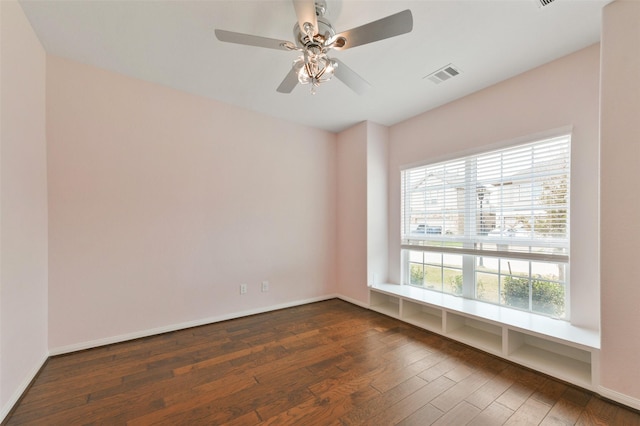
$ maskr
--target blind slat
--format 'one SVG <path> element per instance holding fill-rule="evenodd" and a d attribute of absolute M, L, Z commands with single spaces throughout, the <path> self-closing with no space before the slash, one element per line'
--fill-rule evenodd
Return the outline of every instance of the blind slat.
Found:
<path fill-rule="evenodd" d="M 505 253 L 524 253 L 568 259 L 569 241 L 570 134 L 554 138 L 402 171 L 402 241 L 406 246 L 460 249 L 454 245 L 482 247 L 485 243 L 494 248 L 479 248 L 482 252 Z"/>

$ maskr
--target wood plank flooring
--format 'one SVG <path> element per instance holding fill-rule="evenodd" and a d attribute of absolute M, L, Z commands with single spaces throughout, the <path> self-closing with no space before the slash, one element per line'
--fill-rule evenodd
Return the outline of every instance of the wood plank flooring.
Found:
<path fill-rule="evenodd" d="M 5 423 L 9 425 L 146 425 L 155 424 L 178 425 L 445 425 L 640 425 L 640 414 L 608 402 L 590 393 L 401 322 L 335 299 L 50 358 L 30 388 Z"/>

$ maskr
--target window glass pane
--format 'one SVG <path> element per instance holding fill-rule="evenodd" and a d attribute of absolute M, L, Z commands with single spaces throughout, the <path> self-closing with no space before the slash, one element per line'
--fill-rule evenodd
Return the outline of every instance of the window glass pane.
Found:
<path fill-rule="evenodd" d="M 425 254 L 424 252 L 417 251 L 411 250 L 413 251 L 409 251 L 409 262 L 422 263 L 424 258 Z"/>
<path fill-rule="evenodd" d="M 442 291 L 442 267 L 438 266 L 426 266 L 426 282 L 425 286 L 430 289 L 438 291 Z"/>
<path fill-rule="evenodd" d="M 425 252 L 425 262 L 431 264 L 437 265 L 441 265 L 442 261 L 442 255 L 441 253 L 429 252 Z"/>
<path fill-rule="evenodd" d="M 445 253 L 443 256 L 443 292 L 458 295 L 462 294 L 463 274 L 462 270 L 463 260 L 463 255 L 458 255 Z"/>
<path fill-rule="evenodd" d="M 458 295 L 462 294 L 462 290 L 463 278 L 462 270 L 458 269 L 448 268 L 443 268 L 443 287 L 442 291 L 446 293 L 454 294 Z"/>
<path fill-rule="evenodd" d="M 561 263 L 541 262 L 531 262 L 531 271 L 532 277 L 542 278 L 547 280 L 558 281 L 564 282 L 565 278 L 565 271 L 566 265 Z"/>
<path fill-rule="evenodd" d="M 500 261 L 498 258 L 481 256 L 476 256 L 476 271 L 485 271 L 489 272 L 498 273 L 499 271 Z"/>
<path fill-rule="evenodd" d="M 448 254 L 444 254 L 443 257 L 443 265 L 458 268 L 462 268 L 463 255 Z"/>
<path fill-rule="evenodd" d="M 530 281 L 528 277 L 521 277 L 509 275 L 501 276 L 501 285 L 503 294 L 502 294 L 505 305 L 519 309 L 530 310 Z"/>
<path fill-rule="evenodd" d="M 476 275 L 476 298 L 480 300 L 486 301 L 497 304 L 500 304 L 500 293 L 499 278 L 498 274 L 494 274 L 478 272 Z"/>
<path fill-rule="evenodd" d="M 564 287 L 561 283 L 534 279 L 532 283 L 532 311 L 534 312 L 561 318 L 564 317 L 565 297 L 565 291 Z"/>
<path fill-rule="evenodd" d="M 410 273 L 410 284 L 413 285 L 419 285 L 419 286 L 423 285 L 424 279 L 424 268 L 422 263 L 409 263 Z"/>
<path fill-rule="evenodd" d="M 501 259 L 501 270 L 503 274 L 508 275 L 516 275 L 528 277 L 529 275 L 529 266 L 530 262 L 526 261 L 510 259 Z"/>

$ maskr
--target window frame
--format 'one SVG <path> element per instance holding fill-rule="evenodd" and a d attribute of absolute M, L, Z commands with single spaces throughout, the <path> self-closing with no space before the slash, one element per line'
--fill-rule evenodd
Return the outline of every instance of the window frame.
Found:
<path fill-rule="evenodd" d="M 499 303 L 484 300 L 478 297 L 478 281 L 476 263 L 478 258 L 494 258 L 500 264 L 505 260 L 528 261 L 530 271 L 532 263 L 556 263 L 564 266 L 563 272 L 559 272 L 558 282 L 544 278 L 535 278 L 529 273 L 529 288 L 531 297 L 534 280 L 562 284 L 564 291 L 564 314 L 561 318 L 570 322 L 570 230 L 571 166 L 571 148 L 572 132 L 566 128 L 552 134 L 522 139 L 507 145 L 486 147 L 473 153 L 465 153 L 445 159 L 419 164 L 410 165 L 401 169 L 400 190 L 401 216 L 401 242 L 400 246 L 401 256 L 401 285 L 412 285 L 410 251 L 417 251 L 439 253 L 441 257 L 447 254 L 458 254 L 463 256 L 463 281 L 462 290 L 458 295 L 481 302 L 498 304 L 505 307 L 519 309 L 502 302 L 503 297 L 499 286 L 498 295 Z M 417 169 L 450 164 L 463 161 L 465 170 L 465 182 L 470 174 L 476 173 L 473 169 L 481 156 L 518 149 L 529 145 L 534 147 L 558 139 L 566 139 L 567 151 L 561 159 L 567 163 L 566 183 L 567 187 L 565 196 L 566 200 L 564 215 L 565 227 L 565 237 L 558 243 L 566 251 L 562 254 L 554 253 L 557 249 L 542 253 L 527 252 L 500 250 L 497 242 L 474 236 L 461 247 L 447 247 L 444 243 L 448 240 L 443 230 L 439 240 L 443 242 L 439 247 L 423 243 L 413 245 L 411 239 L 407 240 L 406 202 L 405 172 Z M 471 229 L 475 232 L 477 218 L 468 214 L 467 205 L 476 201 L 465 200 L 465 234 Z M 489 250 L 477 249 L 487 242 L 496 243 L 496 249 Z M 521 241 L 510 239 L 511 244 L 520 242 L 530 244 L 535 238 L 535 232 L 531 231 L 532 237 Z M 533 186 L 526 190 L 532 194 L 527 198 L 531 200 L 535 199 Z M 534 313 L 540 313 L 533 310 L 533 303 L 530 301 L 527 311 Z M 522 195 L 522 185 L 517 190 L 518 200 Z M 481 213 L 479 226 L 484 227 L 482 213 Z M 554 245 L 552 241 L 546 241 L 550 249 Z M 469 159 L 475 160 L 475 165 L 469 165 Z M 431 228 L 431 224 L 425 223 L 424 229 Z M 423 261 L 422 267 L 426 268 L 428 261 Z M 470 197 L 471 191 L 467 191 L 466 198 Z M 461 238 L 451 239 L 460 243 Z M 421 287 L 425 287 L 426 276 Z M 498 280 L 505 275 L 498 274 Z M 474 179 L 474 186 L 479 181 Z M 440 288 L 445 287 L 443 281 Z M 532 168 L 536 164 L 532 161 Z M 423 259 L 427 255 L 423 252 Z M 428 229 L 424 234 L 429 234 Z M 436 291 L 445 292 L 441 290 L 431 290 Z M 552 316 L 545 313 L 540 314 Z"/>

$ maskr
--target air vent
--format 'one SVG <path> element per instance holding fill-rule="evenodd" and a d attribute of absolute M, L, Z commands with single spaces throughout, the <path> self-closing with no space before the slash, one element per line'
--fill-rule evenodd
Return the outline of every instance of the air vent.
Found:
<path fill-rule="evenodd" d="M 427 78 L 436 84 L 439 84 L 456 76 L 460 74 L 460 70 L 452 64 L 449 64 L 423 78 Z"/>
<path fill-rule="evenodd" d="M 555 1 L 553 0 L 535 0 L 538 4 L 539 7 L 544 7 L 549 5 Z"/>

